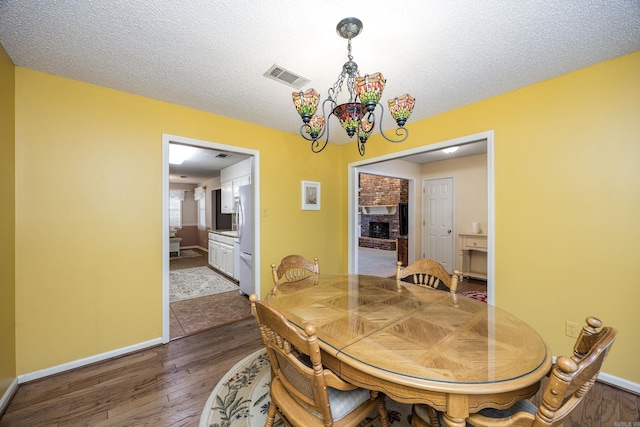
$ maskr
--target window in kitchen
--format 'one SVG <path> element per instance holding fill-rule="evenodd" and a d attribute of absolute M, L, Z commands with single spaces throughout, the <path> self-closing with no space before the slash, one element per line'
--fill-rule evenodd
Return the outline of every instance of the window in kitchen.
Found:
<path fill-rule="evenodd" d="M 170 190 L 169 205 L 169 225 L 176 228 L 182 228 L 182 203 L 184 199 L 184 190 Z"/>
<path fill-rule="evenodd" d="M 197 204 L 197 217 L 198 229 L 202 230 L 206 229 L 206 213 L 205 209 L 206 203 L 205 204 L 206 198 L 206 194 L 205 187 L 197 187 L 194 191 L 194 198 Z"/>

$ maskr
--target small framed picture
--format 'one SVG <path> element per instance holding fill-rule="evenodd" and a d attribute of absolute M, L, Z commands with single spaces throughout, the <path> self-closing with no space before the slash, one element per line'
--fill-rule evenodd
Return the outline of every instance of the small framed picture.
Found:
<path fill-rule="evenodd" d="M 301 196 L 302 200 L 302 210 L 320 210 L 320 182 L 302 181 L 302 192 Z"/>

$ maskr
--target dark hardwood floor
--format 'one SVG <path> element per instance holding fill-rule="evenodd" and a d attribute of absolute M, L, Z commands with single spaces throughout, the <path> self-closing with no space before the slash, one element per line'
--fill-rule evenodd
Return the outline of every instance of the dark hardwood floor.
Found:
<path fill-rule="evenodd" d="M 635 427 L 640 426 L 640 396 L 601 382 L 596 382 L 593 387 L 583 400 L 562 424 L 561 427 Z M 546 379 L 546 377 L 540 390 L 533 400 L 536 405 L 540 404 L 541 400 L 541 395 Z"/>
<path fill-rule="evenodd" d="M 210 394 L 219 380 L 231 367 L 245 356 L 263 346 L 257 325 L 253 318 L 176 340 L 163 345 L 20 385 L 0 421 L 1 426 L 198 426 L 201 413 Z"/>

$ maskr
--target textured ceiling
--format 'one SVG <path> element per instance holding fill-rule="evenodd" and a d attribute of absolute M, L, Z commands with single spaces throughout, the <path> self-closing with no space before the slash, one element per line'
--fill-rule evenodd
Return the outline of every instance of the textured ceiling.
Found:
<path fill-rule="evenodd" d="M 312 80 L 306 87 L 315 87 L 324 99 L 346 60 L 346 41 L 337 35 L 335 28 L 340 19 L 353 15 L 364 22 L 363 32 L 352 41 L 352 53 L 362 74 L 381 71 L 388 81 L 383 99 L 409 92 L 417 99 L 414 114 L 408 123 L 434 115 L 640 49 L 640 0 L 522 1 L 505 0 L 391 1 L 372 0 L 367 2 L 336 0 L 308 2 L 289 0 L 271 1 L 151 0 L 87 1 L 0 0 L 0 41 L 16 65 L 185 106 L 297 134 L 301 123 L 291 103 L 292 88 L 262 76 L 274 63 Z M 330 143 L 348 142 L 338 126 L 332 126 Z"/>

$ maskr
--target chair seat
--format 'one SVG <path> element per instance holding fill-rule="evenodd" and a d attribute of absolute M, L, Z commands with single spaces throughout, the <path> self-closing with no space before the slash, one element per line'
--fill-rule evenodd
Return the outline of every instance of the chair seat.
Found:
<path fill-rule="evenodd" d="M 333 415 L 334 421 L 338 421 L 368 400 L 369 400 L 371 395 L 369 390 L 358 388 L 351 390 L 338 390 L 331 387 L 327 387 L 327 391 L 329 399 L 329 404 Z M 312 364 L 309 356 L 300 353 L 297 357 L 302 363 L 311 368 Z M 317 412 L 300 402 L 302 404 L 311 412 L 318 416 L 320 418 L 321 414 Z"/>
<path fill-rule="evenodd" d="M 330 406 L 334 422 L 338 422 L 352 413 L 371 398 L 370 391 L 362 388 L 346 391 L 337 390 L 327 386 L 327 391 L 329 398 Z M 271 385 L 271 392 L 282 404 L 282 409 L 286 415 L 289 408 L 296 406 L 293 403 L 295 399 L 285 390 L 280 380 L 274 379 Z M 315 423 L 322 423 L 322 415 L 308 407 L 307 405 L 301 404 L 310 412 L 306 412 L 309 416 L 306 421 L 307 425 L 315 425 Z M 370 408 L 375 412 L 375 405 Z M 300 406 L 301 402 L 295 401 Z M 297 416 L 305 416 L 304 413 Z M 313 420 L 311 417 L 318 418 Z"/>
<path fill-rule="evenodd" d="M 337 421 L 343 418 L 365 402 L 370 399 L 370 391 L 365 389 L 359 388 L 347 391 L 338 390 L 328 387 L 327 390 L 329 398 L 331 410 L 335 421 Z"/>

